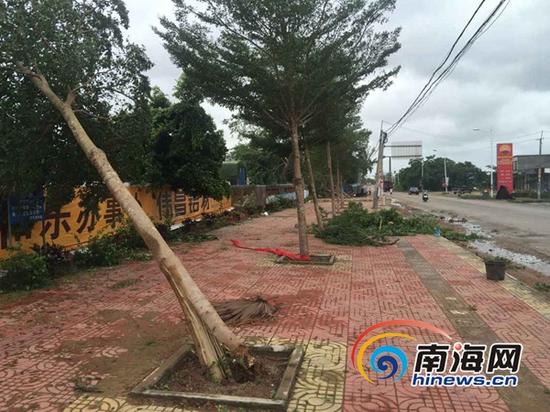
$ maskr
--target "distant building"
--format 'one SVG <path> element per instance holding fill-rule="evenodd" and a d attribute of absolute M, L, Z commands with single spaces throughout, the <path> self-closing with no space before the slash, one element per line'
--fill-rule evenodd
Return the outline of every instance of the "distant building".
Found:
<path fill-rule="evenodd" d="M 245 167 L 243 163 L 237 162 L 224 162 L 220 172 L 221 176 L 233 186 L 236 185 L 248 185 L 247 176 L 247 172 Z"/>
<path fill-rule="evenodd" d="M 514 189 L 516 191 L 536 191 L 538 182 L 538 169 L 542 168 L 542 192 L 550 192 L 550 154 L 545 154 L 543 155 L 518 155 L 513 157 Z"/>

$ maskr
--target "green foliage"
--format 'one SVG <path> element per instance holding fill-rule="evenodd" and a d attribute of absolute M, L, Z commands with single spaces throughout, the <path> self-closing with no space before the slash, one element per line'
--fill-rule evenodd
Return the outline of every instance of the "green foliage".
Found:
<path fill-rule="evenodd" d="M 72 272 L 74 268 L 73 265 L 73 256 L 71 252 L 61 245 L 51 244 L 47 244 L 43 245 L 34 245 L 32 249 L 35 253 L 44 258 L 46 263 L 49 275 L 52 277 L 63 275 Z"/>
<path fill-rule="evenodd" d="M 550 292 L 550 284 L 546 283 L 536 282 L 533 287 L 537 290 L 543 292 Z"/>
<path fill-rule="evenodd" d="M 476 187 L 482 189 L 489 186 L 489 175 L 485 172 L 470 162 L 455 162 L 451 159 L 447 159 L 446 164 L 450 187 L 461 187 L 472 188 Z M 438 191 L 443 190 L 442 185 L 444 178 L 444 159 L 431 156 L 424 159 L 424 177 L 423 182 L 424 188 L 433 191 Z M 422 164 L 421 160 L 410 160 L 408 167 L 404 168 L 399 171 L 399 185 L 402 190 L 407 190 L 412 186 L 421 187 Z"/>
<path fill-rule="evenodd" d="M 17 251 L 8 258 L 0 262 L 0 269 L 6 271 L 4 275 L 0 275 L 0 291 L 28 290 L 45 286 L 49 283 L 49 277 L 47 264 L 45 258 L 35 253 L 26 253 L 21 251 Z"/>
<path fill-rule="evenodd" d="M 149 134 L 146 101 L 149 86 L 147 78 L 142 73 L 152 67 L 142 48 L 126 41 L 123 32 L 128 26 L 128 13 L 122 0 L 58 0 L 46 1 L 24 0 L 1 0 L 0 5 L 0 127 L 2 134 L 0 144 L 0 195 L 27 194 L 41 188 L 46 188 L 48 207 L 54 210 L 74 198 L 74 188 L 86 184 L 91 199 L 97 200 L 106 196 L 106 192 L 97 173 L 75 142 L 69 129 L 52 105 L 21 72 L 18 63 L 31 70 L 44 76 L 54 92 L 64 99 L 70 89 L 76 96 L 73 107 L 83 126 L 106 153 L 123 179 L 130 182 L 141 172 L 144 153 Z"/>
<path fill-rule="evenodd" d="M 296 203 L 294 200 L 281 197 L 277 197 L 275 200 L 265 205 L 265 211 L 272 213 L 275 212 L 290 208 L 294 208 Z"/>
<path fill-rule="evenodd" d="M 208 196 L 219 199 L 228 193 L 229 188 L 227 184 L 220 176 L 220 170 L 227 151 L 222 131 L 217 131 L 212 118 L 197 104 L 176 103 L 168 107 L 155 110 L 153 121 L 153 134 L 152 157 L 147 179 L 153 186 L 160 187 L 169 186 L 173 189 L 183 189 L 186 194 L 197 196 Z"/>
<path fill-rule="evenodd" d="M 315 180 L 318 191 L 326 195 L 330 194 L 330 186 L 326 153 L 326 141 L 330 140 L 333 166 L 333 173 L 336 173 L 336 167 L 338 163 L 342 179 L 344 184 L 358 183 L 366 174 L 372 170 L 372 151 L 369 147 L 371 132 L 363 128 L 359 117 L 353 115 L 353 109 L 344 115 L 338 111 L 326 112 L 321 120 L 313 119 L 307 130 L 307 134 L 303 137 L 308 143 Z M 332 126 L 327 124 L 326 120 L 333 121 Z M 336 119 L 342 114 L 343 119 Z"/>
<path fill-rule="evenodd" d="M 117 265 L 126 260 L 148 261 L 152 258 L 151 254 L 147 252 L 145 243 L 135 228 L 130 221 L 126 221 L 112 233 L 102 235 L 94 238 L 89 241 L 86 246 L 74 252 L 74 261 L 76 265 L 82 268 L 109 266 Z"/>
<path fill-rule="evenodd" d="M 483 238 L 482 237 L 474 233 L 468 233 L 470 234 L 455 231 L 455 230 L 445 228 L 441 228 L 441 235 L 449 240 L 456 241 L 460 241 L 464 242 L 479 239 Z"/>
<path fill-rule="evenodd" d="M 231 157 L 245 165 L 251 184 L 260 185 L 267 185 L 281 183 L 288 183 L 291 179 L 289 173 L 288 161 L 290 154 L 290 148 L 286 140 L 286 136 L 276 136 L 265 130 L 255 128 L 245 131 L 239 130 L 241 142 L 232 149 Z"/>
<path fill-rule="evenodd" d="M 136 249 L 145 249 L 146 245 L 142 238 L 137 231 L 132 223 L 128 220 L 127 220 L 115 230 L 115 232 L 109 235 L 118 246 L 120 248 L 129 250 Z"/>
<path fill-rule="evenodd" d="M 495 256 L 489 255 L 490 256 L 486 256 L 483 258 L 484 262 L 489 263 L 497 263 L 509 265 L 511 262 L 510 260 L 504 257 L 499 256 Z"/>
<path fill-rule="evenodd" d="M 369 213 L 360 203 L 350 202 L 348 208 L 341 214 L 334 217 L 327 222 L 323 231 L 316 229 L 316 236 L 323 239 L 329 243 L 360 246 L 365 245 L 378 246 L 388 244 L 388 236 L 404 236 L 418 234 L 432 234 L 439 226 L 436 218 L 428 215 L 414 215 L 410 217 L 404 217 L 394 209 L 384 209 L 377 212 Z M 479 237 L 472 235 L 460 234 L 453 230 L 444 228 L 441 232 L 442 236 L 454 240 L 471 240 Z"/>
<path fill-rule="evenodd" d="M 119 246 L 112 236 L 105 235 L 93 238 L 88 242 L 86 246 L 75 251 L 74 258 L 75 264 L 79 267 L 83 268 L 113 266 L 120 264 L 125 257 L 126 249 Z"/>
<path fill-rule="evenodd" d="M 399 49 L 399 29 L 391 31 L 377 31 L 379 23 L 384 23 L 395 4 L 394 0 L 370 2 L 366 0 L 347 0 L 336 2 L 321 0 L 303 0 L 288 2 L 273 0 L 254 2 L 246 0 L 203 0 L 198 2 L 175 2 L 177 21 L 173 22 L 166 18 L 161 19 L 162 30 L 157 30 L 174 60 L 186 74 L 186 86 L 215 102 L 238 112 L 237 117 L 247 123 L 268 130 L 271 134 L 288 136 L 318 114 L 329 101 L 338 106 L 344 96 L 354 102 L 361 100 L 371 90 L 387 87 L 399 68 L 384 71 L 388 57 Z"/>

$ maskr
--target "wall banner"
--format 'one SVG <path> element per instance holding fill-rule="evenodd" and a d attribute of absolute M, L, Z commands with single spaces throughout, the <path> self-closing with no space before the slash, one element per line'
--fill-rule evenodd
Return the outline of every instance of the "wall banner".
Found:
<path fill-rule="evenodd" d="M 513 191 L 513 167 L 512 163 L 513 151 L 513 143 L 498 143 L 497 146 L 497 183 L 496 188 L 497 192 L 502 186 L 506 187 L 510 195 Z"/>

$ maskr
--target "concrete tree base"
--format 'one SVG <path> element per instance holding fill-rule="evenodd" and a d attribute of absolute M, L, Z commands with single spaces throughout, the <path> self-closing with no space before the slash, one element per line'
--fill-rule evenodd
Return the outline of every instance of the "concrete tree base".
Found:
<path fill-rule="evenodd" d="M 273 398 L 261 398 L 208 393 L 182 392 L 152 389 L 159 381 L 170 374 L 189 351 L 193 350 L 193 345 L 185 345 L 164 362 L 132 390 L 130 394 L 161 400 L 177 400 L 213 402 L 247 409 L 254 408 L 279 410 L 284 411 L 288 404 L 292 390 L 294 386 L 299 368 L 304 355 L 303 347 L 296 347 L 280 345 L 270 346 L 253 346 L 249 348 L 251 354 L 274 354 L 288 356 L 288 362 L 277 390 Z"/>

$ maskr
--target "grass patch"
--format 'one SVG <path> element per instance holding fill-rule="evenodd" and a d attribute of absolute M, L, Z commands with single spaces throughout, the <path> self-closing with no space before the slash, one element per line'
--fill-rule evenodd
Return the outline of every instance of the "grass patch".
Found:
<path fill-rule="evenodd" d="M 532 286 L 537 290 L 543 292 L 550 292 L 550 284 L 538 282 L 537 282 Z"/>

